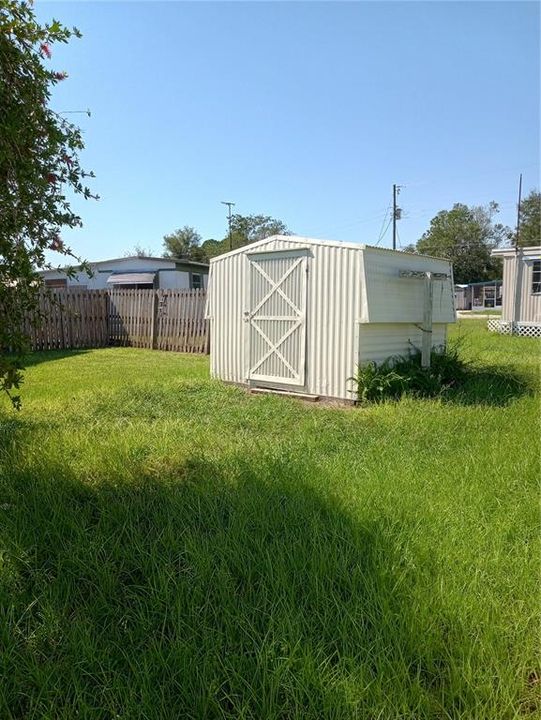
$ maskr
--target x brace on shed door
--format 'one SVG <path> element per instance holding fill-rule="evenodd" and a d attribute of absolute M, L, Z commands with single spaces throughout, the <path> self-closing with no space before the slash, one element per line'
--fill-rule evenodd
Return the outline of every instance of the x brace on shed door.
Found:
<path fill-rule="evenodd" d="M 245 312 L 245 318 L 249 323 L 249 379 L 303 386 L 305 381 L 306 301 L 306 281 L 307 259 L 306 254 L 276 251 L 249 256 L 249 310 Z"/>

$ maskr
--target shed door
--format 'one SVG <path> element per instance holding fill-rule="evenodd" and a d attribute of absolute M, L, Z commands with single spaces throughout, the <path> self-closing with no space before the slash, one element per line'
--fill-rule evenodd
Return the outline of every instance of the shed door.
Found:
<path fill-rule="evenodd" d="M 305 381 L 306 303 L 306 284 L 307 258 L 305 253 L 285 251 L 249 255 L 249 309 L 245 313 L 245 318 L 249 324 L 249 368 L 248 379 L 303 386 Z"/>

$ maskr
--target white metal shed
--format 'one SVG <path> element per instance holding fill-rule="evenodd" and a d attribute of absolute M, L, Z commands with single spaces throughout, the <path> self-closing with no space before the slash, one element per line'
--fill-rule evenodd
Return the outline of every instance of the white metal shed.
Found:
<path fill-rule="evenodd" d="M 296 236 L 273 236 L 211 259 L 207 315 L 210 320 L 211 375 L 224 381 L 252 386 L 291 390 L 321 397 L 352 400 L 350 379 L 358 365 L 370 361 L 380 362 L 393 355 L 407 353 L 412 344 L 421 349 L 424 335 L 433 346 L 445 344 L 447 323 L 455 322 L 452 268 L 447 260 L 362 245 L 317 240 Z M 429 323 L 432 334 L 422 331 Z M 427 315 L 428 299 L 431 312 Z"/>

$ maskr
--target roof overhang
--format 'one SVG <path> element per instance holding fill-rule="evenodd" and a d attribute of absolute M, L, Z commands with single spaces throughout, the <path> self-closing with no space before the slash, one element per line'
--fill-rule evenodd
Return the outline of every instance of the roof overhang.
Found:
<path fill-rule="evenodd" d="M 521 247 L 517 248 L 513 247 L 501 248 L 497 248 L 491 251 L 491 255 L 497 257 L 511 257 L 520 254 L 525 257 L 531 257 L 535 259 L 541 257 L 541 246 L 531 246 L 527 247 Z"/>
<path fill-rule="evenodd" d="M 450 259 L 416 253 L 411 253 L 400 250 L 366 244 L 316 239 L 297 235 L 285 235 L 275 234 L 221 254 L 210 259 L 210 264 L 212 265 L 231 256 L 249 252 L 263 252 L 260 248 L 270 242 L 278 240 L 293 245 L 310 246 L 315 245 L 320 246 L 346 248 L 363 251 L 367 250 L 384 254 L 397 254 L 404 255 L 416 258 L 428 258 L 445 262 L 450 265 Z"/>

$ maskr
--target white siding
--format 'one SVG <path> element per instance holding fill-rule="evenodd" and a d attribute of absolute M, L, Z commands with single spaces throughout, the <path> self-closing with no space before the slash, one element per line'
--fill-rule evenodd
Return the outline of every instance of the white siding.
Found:
<path fill-rule="evenodd" d="M 541 294 L 535 294 L 532 292 L 533 272 L 533 263 L 531 259 L 529 260 L 523 260 L 523 281 L 521 291 L 521 314 L 520 321 L 526 322 L 541 323 Z"/>
<path fill-rule="evenodd" d="M 515 281 L 515 257 L 503 257 L 503 276 L 502 291 L 503 295 L 502 302 L 502 320 L 507 321 L 513 321 L 514 307 Z"/>
<path fill-rule="evenodd" d="M 190 269 L 178 269 L 174 260 L 155 258 L 121 258 L 115 260 L 98 262 L 89 264 L 94 275 L 90 278 L 86 272 L 79 272 L 72 278 L 67 278 L 67 284 L 71 287 L 86 287 L 90 289 L 107 289 L 112 286 L 107 281 L 112 273 L 147 272 L 158 272 L 158 287 L 162 289 L 190 289 Z M 206 266 L 201 266 L 194 265 L 191 272 L 201 274 L 203 278 L 203 288 L 207 287 L 208 270 Z M 65 273 L 60 270 L 48 270 L 43 273 L 44 279 L 59 279 L 66 278 Z"/>
<path fill-rule="evenodd" d="M 105 261 L 96 263 L 91 265 L 94 275 L 88 282 L 89 289 L 108 289 L 112 285 L 106 281 L 113 272 L 118 273 L 143 271 L 144 272 L 155 272 L 159 269 L 170 269 L 169 272 L 162 274 L 174 274 L 175 263 L 167 259 L 159 260 L 148 258 L 127 258 L 111 261 Z"/>
<path fill-rule="evenodd" d="M 60 270 L 49 270 L 42 273 L 44 280 L 50 280 L 67 279 L 67 286 L 82 287 L 86 287 L 90 289 L 94 289 L 95 278 L 89 277 L 87 273 L 83 272 L 79 272 L 73 277 L 67 277 L 65 273 Z"/>
<path fill-rule="evenodd" d="M 158 273 L 159 283 L 159 289 L 190 289 L 190 276 L 189 272 L 173 270 L 175 271 L 166 270 Z"/>
<path fill-rule="evenodd" d="M 244 313 L 250 310 L 248 286 L 249 253 L 305 249 L 307 254 L 306 356 L 306 381 L 302 389 L 306 392 L 325 397 L 352 399 L 349 381 L 360 359 L 375 359 L 380 361 L 392 355 L 407 352 L 409 340 L 420 345 L 420 332 L 413 323 L 422 321 L 423 295 L 423 281 L 398 278 L 399 269 L 428 270 L 451 273 L 449 262 L 352 245 L 329 243 L 298 237 L 277 236 L 211 260 L 210 291 L 207 313 L 211 324 L 211 374 L 229 382 L 246 383 L 249 370 L 249 323 L 244 321 Z M 434 295 L 435 307 L 434 345 L 445 341 L 445 322 L 454 321 L 454 298 L 451 278 L 439 290 L 436 282 Z M 362 325 L 367 317 L 382 318 L 375 327 Z M 363 281 L 372 268 L 373 276 L 368 289 Z M 369 258 L 370 268 L 365 267 L 365 259 Z M 376 307 L 381 301 L 384 309 Z"/>
<path fill-rule="evenodd" d="M 503 297 L 502 320 L 507 321 L 541 323 L 541 294 L 532 293 L 533 271 L 533 260 L 541 258 L 541 253 L 529 256 L 520 252 L 516 257 L 514 253 L 503 257 Z"/>
<path fill-rule="evenodd" d="M 97 270 L 113 272 L 152 271 L 164 268 L 175 269 L 175 262 L 167 259 L 159 259 L 140 257 L 129 258 L 122 258 L 111 261 L 100 261 L 95 263 L 91 263 L 93 269 Z"/>
<path fill-rule="evenodd" d="M 371 361 L 378 363 L 397 355 L 407 355 L 409 351 L 415 348 L 420 349 L 422 342 L 422 332 L 419 327 L 409 324 L 381 323 L 383 324 L 362 324 L 360 329 L 359 346 L 359 365 Z M 446 324 L 438 324 L 433 326 L 432 340 L 433 348 L 446 344 Z"/>

